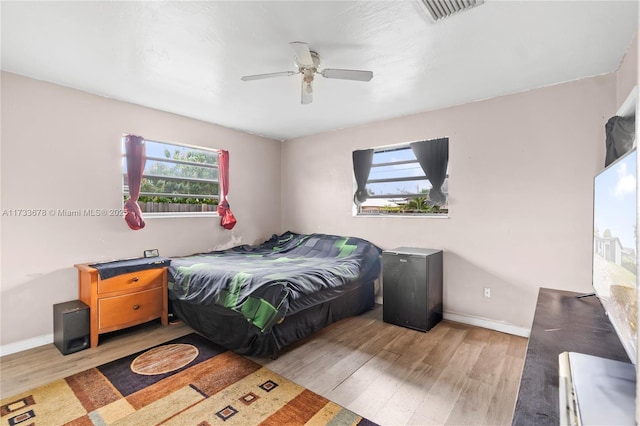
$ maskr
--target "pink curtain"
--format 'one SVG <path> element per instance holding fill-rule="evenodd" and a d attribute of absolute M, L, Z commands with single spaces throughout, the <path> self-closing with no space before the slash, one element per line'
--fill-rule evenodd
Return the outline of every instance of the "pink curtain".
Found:
<path fill-rule="evenodd" d="M 217 212 L 221 217 L 221 226 L 228 230 L 232 229 L 235 225 L 237 221 L 231 211 L 226 197 L 227 197 L 229 189 L 229 151 L 221 150 L 218 151 L 219 161 L 218 168 L 219 166 L 219 179 L 220 191 L 222 195 L 222 198 L 219 203 L 217 208 Z"/>
<path fill-rule="evenodd" d="M 125 215 L 124 218 L 129 227 L 134 230 L 138 230 L 145 227 L 145 223 L 142 217 L 142 213 L 137 202 L 140 194 L 140 188 L 146 160 L 146 150 L 144 140 L 141 136 L 127 135 L 125 139 L 125 143 L 127 164 L 127 172 L 129 192 L 130 197 L 124 204 Z"/>

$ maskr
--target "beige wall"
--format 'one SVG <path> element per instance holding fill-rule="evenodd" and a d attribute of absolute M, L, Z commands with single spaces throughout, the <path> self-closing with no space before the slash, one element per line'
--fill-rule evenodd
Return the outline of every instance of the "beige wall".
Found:
<path fill-rule="evenodd" d="M 628 48 L 626 53 L 616 73 L 616 78 L 617 82 L 616 87 L 616 95 L 617 105 L 622 105 L 632 90 L 638 83 L 638 34 L 636 33 Z"/>
<path fill-rule="evenodd" d="M 254 136 L 187 118 L 97 96 L 7 73 L 2 73 L 1 185 L 1 209 L 50 209 L 121 208 L 121 136 L 124 131 L 153 139 L 226 149 L 230 152 L 230 204 L 239 224 L 230 232 L 219 227 L 219 218 L 148 219 L 146 229 L 131 231 L 121 217 L 2 217 L 2 230 L 0 342 L 3 346 L 27 339 L 34 347 L 40 338 L 44 344 L 52 332 L 52 304 L 77 299 L 77 276 L 72 264 L 141 256 L 144 249 L 157 248 L 163 256 L 181 255 L 239 244 L 260 242 L 280 230 L 280 142 Z"/>
<path fill-rule="evenodd" d="M 616 110 L 616 75 L 610 74 L 503 97 L 285 142 L 282 155 L 283 221 L 291 231 L 347 234 L 367 238 L 386 250 L 400 245 L 443 249 L 445 253 L 444 306 L 448 314 L 468 316 L 516 327 L 530 328 L 539 286 L 586 292 L 591 291 L 592 179 L 604 162 L 604 123 Z M 351 202 L 353 195 L 351 154 L 353 150 L 439 137 L 450 137 L 450 218 L 353 217 Z M 483 287 L 491 287 L 492 299 L 483 298 Z"/>

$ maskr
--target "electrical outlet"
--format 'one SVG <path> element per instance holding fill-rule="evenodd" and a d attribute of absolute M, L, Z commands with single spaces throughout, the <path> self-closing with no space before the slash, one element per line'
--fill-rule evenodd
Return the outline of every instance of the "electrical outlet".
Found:
<path fill-rule="evenodd" d="M 491 298 L 491 289 L 489 287 L 485 287 L 484 290 L 484 297 L 487 298 Z"/>

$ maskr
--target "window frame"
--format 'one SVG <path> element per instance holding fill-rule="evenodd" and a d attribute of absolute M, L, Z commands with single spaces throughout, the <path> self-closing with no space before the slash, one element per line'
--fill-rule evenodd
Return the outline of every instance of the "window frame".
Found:
<path fill-rule="evenodd" d="M 189 182 L 208 182 L 215 183 L 218 189 L 217 194 L 209 194 L 196 196 L 195 194 L 181 194 L 153 193 L 140 191 L 140 197 L 148 197 L 157 196 L 170 198 L 169 195 L 179 198 L 204 198 L 213 199 L 217 202 L 210 205 L 211 210 L 205 211 L 182 211 L 150 212 L 142 211 L 143 218 L 174 218 L 197 217 L 218 217 L 217 206 L 221 199 L 221 190 L 219 173 L 217 179 L 183 178 L 168 176 L 143 174 L 143 179 L 148 178 L 158 178 L 176 181 Z M 143 138 L 145 144 L 150 143 L 165 145 L 182 149 L 184 148 L 211 153 L 217 157 L 220 149 L 212 148 L 189 144 L 149 139 Z M 219 165 L 216 158 L 216 165 L 178 160 L 170 158 L 164 158 L 146 155 L 146 160 L 175 164 L 194 165 L 194 166 L 219 170 Z M 124 142 L 126 135 L 123 134 L 121 148 L 122 152 L 121 177 L 122 205 L 130 196 L 128 186 L 125 182 L 125 177 L 127 173 L 125 168 L 126 156 L 126 152 Z M 173 204 L 180 204 L 191 205 L 187 203 L 170 203 Z"/>
<path fill-rule="evenodd" d="M 391 145 L 387 145 L 370 148 L 374 150 L 373 159 L 371 167 L 371 171 L 367 180 L 367 190 L 370 183 L 384 183 L 399 182 L 422 181 L 429 181 L 422 170 L 420 176 L 409 176 L 381 179 L 371 179 L 372 174 L 375 167 L 393 166 L 411 164 L 419 164 L 418 159 L 413 155 L 414 159 L 410 160 L 390 161 L 375 163 L 376 154 L 395 151 L 406 150 L 412 151 L 410 144 L 414 142 L 419 142 L 417 141 L 404 142 Z M 403 212 L 375 211 L 375 206 L 370 212 L 362 212 L 362 206 L 352 201 L 353 215 L 357 217 L 391 217 L 450 218 L 449 203 L 449 192 L 448 188 L 450 175 L 448 162 L 445 183 L 447 190 L 445 193 L 447 201 L 442 212 Z M 368 196 L 368 199 L 385 199 L 390 200 L 403 198 L 408 199 L 417 198 L 424 195 L 424 193 L 386 193 L 384 194 L 377 194 Z M 358 188 L 354 177 L 352 175 L 353 183 L 353 193 Z M 449 137 L 442 137 L 449 140 Z"/>

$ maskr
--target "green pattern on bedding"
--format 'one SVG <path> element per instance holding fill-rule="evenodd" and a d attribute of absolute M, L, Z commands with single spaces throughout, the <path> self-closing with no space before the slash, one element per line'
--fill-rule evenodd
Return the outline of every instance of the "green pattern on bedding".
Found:
<path fill-rule="evenodd" d="M 241 313 L 257 327 L 263 332 L 266 328 L 278 314 L 278 309 L 265 300 L 256 298 L 250 296 L 241 308 Z"/>
<path fill-rule="evenodd" d="M 235 309 L 238 304 L 238 301 L 241 290 L 245 283 L 252 275 L 240 272 L 234 276 L 229 285 L 229 290 L 223 302 L 222 301 L 222 306 L 230 308 Z"/>
<path fill-rule="evenodd" d="M 339 252 L 338 257 L 346 257 L 350 255 L 357 247 L 356 245 L 347 244 L 348 240 L 348 238 L 344 238 L 344 239 L 337 241 L 336 240 L 335 246 L 339 248 L 340 250 L 340 254 Z"/>

